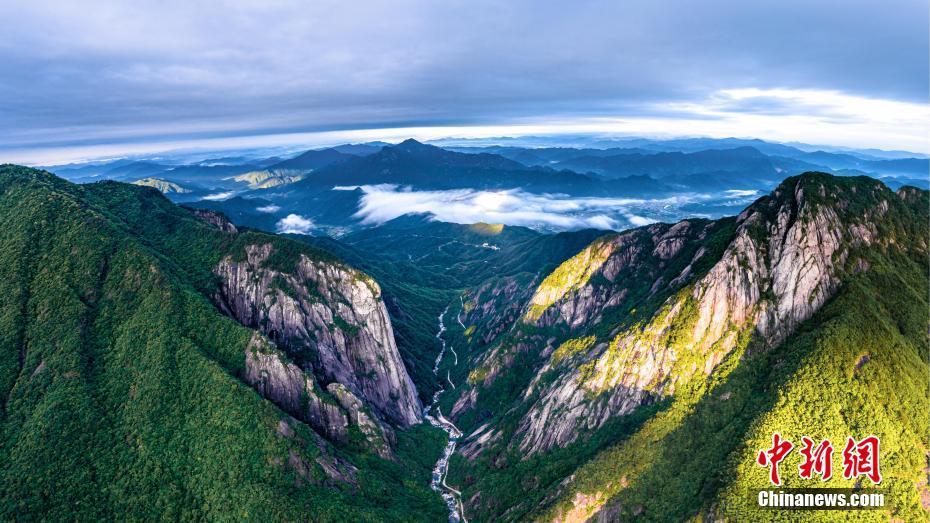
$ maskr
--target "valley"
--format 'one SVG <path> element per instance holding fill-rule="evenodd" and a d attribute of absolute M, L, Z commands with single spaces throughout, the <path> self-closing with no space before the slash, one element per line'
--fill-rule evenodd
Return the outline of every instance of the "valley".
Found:
<path fill-rule="evenodd" d="M 440 221 L 464 224 L 481 222 L 530 227 L 547 233 L 590 228 L 618 230 L 659 222 L 672 222 L 691 217 L 714 219 L 735 214 L 790 176 L 813 170 L 844 176 L 867 175 L 882 180 L 894 190 L 905 184 L 930 189 L 925 176 L 929 163 L 923 155 L 878 157 L 870 153 L 832 152 L 801 144 L 796 147 L 759 140 L 718 139 L 589 141 L 587 146 L 563 146 L 558 141 L 500 146 L 426 144 L 410 139 L 393 145 L 380 142 L 308 150 L 289 158 L 278 149 L 267 151 L 277 156 L 262 157 L 258 151 L 228 158 L 196 156 L 122 159 L 100 164 L 51 166 L 48 170 L 74 182 L 84 183 L 105 179 L 141 183 L 159 187 L 175 202 L 222 212 L 239 224 L 274 232 L 288 231 L 286 219 L 294 215 L 307 224 L 301 233 L 336 237 L 374 227 L 408 214 L 427 214 Z"/>
<path fill-rule="evenodd" d="M 0 522 L 392 523 L 930 523 L 930 29 L 927 0 L 894 2 L 767 1 L 327 1 L 3 0 L 0 14 Z"/>
<path fill-rule="evenodd" d="M 557 227 L 443 220 L 443 211 L 483 201 L 506 219 L 507 198 L 528 202 L 531 186 L 501 191 L 480 174 L 535 170 L 483 151 L 451 152 L 405 141 L 397 151 L 363 149 L 363 159 L 407 173 L 399 159 L 476 177 L 468 189 L 450 183 L 390 190 L 383 221 L 366 223 L 365 190 L 324 189 L 347 172 L 351 153 L 298 156 L 287 169 L 322 162 L 290 179 L 248 175 L 248 183 L 282 180 L 229 198 L 179 201 L 191 194 L 146 178 L 135 184 L 107 181 L 76 185 L 41 171 L 4 166 L 0 195 L 9 223 L 20 224 L 6 232 L 7 292 L 19 305 L 6 311 L 12 329 L 6 339 L 3 476 L 6 510 L 40 511 L 23 493 L 44 473 L 38 463 L 54 456 L 74 476 L 103 465 L 122 471 L 175 466 L 165 484 L 134 483 L 138 498 L 68 490 L 56 495 L 53 483 L 38 483 L 44 510 L 65 510 L 65 499 L 95 500 L 81 514 L 97 516 L 134 509 L 174 492 L 200 492 L 181 507 L 232 517 L 227 508 L 249 506 L 250 513 L 287 519 L 313 505 L 315 519 L 494 521 L 741 520 L 757 515 L 740 492 L 764 483 L 751 455 L 773 430 L 795 438 L 814 425 L 833 438 L 865 432 L 880 434 L 887 454 L 884 485 L 896 498 L 894 508 L 869 514 L 910 520 L 929 511 L 920 413 L 930 407 L 925 388 L 927 327 L 928 192 L 908 185 L 893 190 L 875 178 L 811 172 L 730 190 L 726 206 L 680 219 L 633 222 L 645 197 L 599 196 L 574 182 L 540 208 Z M 242 491 L 224 492 L 187 477 L 188 461 L 214 471 L 229 448 L 252 457 L 230 473 L 245 479 Z M 54 332 L 73 345 L 50 344 L 41 325 L 29 323 L 63 285 L 74 288 L 72 322 Z M 585 228 L 581 205 L 625 215 L 627 224 Z M 67 426 L 51 418 L 59 389 L 85 418 Z M 412 211 L 392 198 L 420 200 L 423 194 L 456 195 L 443 210 L 417 204 Z M 71 260 L 61 275 L 48 274 L 28 251 L 36 244 L 52 259 Z M 311 228 L 275 234 L 278 217 L 299 209 Z M 642 193 L 692 209 L 680 186 Z M 73 439 L 89 419 L 105 419 L 94 439 Z M 169 389 L 206 386 L 153 410 Z M 534 162 L 563 155 L 565 151 L 538 150 Z M 181 420 L 167 438 L 161 430 L 170 417 Z M 74 441 L 49 453 L 42 441 Z M 102 454 L 101 440 L 127 441 Z M 200 399 L 216 397 L 227 403 L 215 410 Z M 215 453 L 192 442 L 220 440 Z M 529 152 L 493 150 L 525 161 Z M 829 486 L 850 486 L 850 481 L 834 477 Z M 156 456 L 144 453 L 151 444 L 165 450 Z M 327 191 L 353 197 L 329 200 Z M 671 162 L 695 160 L 683 152 Z M 234 494 L 236 503 L 215 505 Z"/>
<path fill-rule="evenodd" d="M 448 442 L 433 469 L 433 475 L 431 481 L 431 488 L 436 491 L 441 492 L 444 500 L 449 510 L 449 523 L 457 523 L 461 521 L 467 521 L 463 514 L 464 510 L 461 499 L 461 492 L 450 486 L 446 483 L 449 464 L 459 439 L 462 435 L 461 431 L 443 415 L 438 402 L 445 391 L 445 385 L 441 385 L 439 389 L 433 395 L 433 399 L 424 415 L 430 424 L 443 430 L 448 436 Z M 444 316 L 449 309 L 445 309 L 438 319 L 439 329 L 435 337 L 440 341 L 441 348 L 433 370 L 437 377 L 446 349 L 446 343 L 442 336 L 445 331 Z M 448 379 L 447 373 L 447 382 L 449 386 L 454 386 Z M 457 356 L 454 364 L 457 365 Z"/>

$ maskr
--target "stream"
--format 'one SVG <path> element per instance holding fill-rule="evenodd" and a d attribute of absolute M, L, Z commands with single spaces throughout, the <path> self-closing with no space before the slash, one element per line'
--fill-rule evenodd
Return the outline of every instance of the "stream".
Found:
<path fill-rule="evenodd" d="M 448 508 L 450 523 L 467 523 L 464 513 L 460 492 L 446 484 L 446 476 L 448 472 L 449 461 L 456 447 L 457 441 L 462 435 L 461 431 L 449 420 L 443 416 L 438 401 L 446 388 L 442 387 L 434 393 L 432 403 L 424 410 L 424 416 L 430 424 L 443 430 L 448 434 L 449 438 L 443 452 L 434 466 L 430 485 L 433 490 L 440 493 Z M 440 365 L 446 350 L 446 343 L 442 336 L 445 331 L 444 318 L 448 310 L 448 306 L 438 318 L 439 329 L 435 337 L 440 340 L 441 348 L 434 365 L 433 371 L 434 375 L 438 375 Z M 453 389 L 455 388 L 447 374 L 446 380 Z"/>

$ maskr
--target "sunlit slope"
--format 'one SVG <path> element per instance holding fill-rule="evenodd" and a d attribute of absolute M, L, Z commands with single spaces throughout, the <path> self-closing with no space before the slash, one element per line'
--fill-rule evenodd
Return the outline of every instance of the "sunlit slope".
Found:
<path fill-rule="evenodd" d="M 894 192 L 874 179 L 810 173 L 791 178 L 729 222 L 684 221 L 672 226 L 656 225 L 601 238 L 554 270 L 522 303 L 519 318 L 480 288 L 467 292 L 463 308 L 465 344 L 479 338 L 482 355 L 460 395 L 447 406 L 466 435 L 450 479 L 464 490 L 467 512 L 478 518 L 582 520 L 588 518 L 671 521 L 703 516 L 739 521 L 758 516 L 745 490 L 767 487 L 766 470 L 755 465 L 755 453 L 769 445 L 774 431 L 799 443 L 801 435 L 831 439 L 840 452 L 847 436 L 859 438 L 874 434 L 882 438 L 884 484 L 898 501 L 889 510 L 852 515 L 867 518 L 927 518 L 920 498 L 926 496 L 927 388 L 927 289 L 928 193 L 908 187 Z M 788 486 L 820 486 L 793 478 Z M 784 467 L 796 472 L 797 452 Z M 791 518 L 816 517 L 814 513 L 792 513 Z M 852 483 L 834 477 L 830 487 Z"/>

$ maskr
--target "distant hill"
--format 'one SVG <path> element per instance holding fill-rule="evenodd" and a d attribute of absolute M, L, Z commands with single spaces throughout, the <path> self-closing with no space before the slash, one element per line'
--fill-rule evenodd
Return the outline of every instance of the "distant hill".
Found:
<path fill-rule="evenodd" d="M 234 180 L 248 184 L 249 188 L 254 189 L 265 189 L 293 183 L 302 179 L 304 176 L 301 170 L 264 170 L 260 171 L 253 171 L 235 176 Z"/>
<path fill-rule="evenodd" d="M 330 188 L 334 186 L 368 185 L 386 183 L 436 189 L 465 188 L 508 188 L 522 186 L 541 190 L 592 191 L 592 178 L 572 172 L 528 167 L 515 161 L 493 154 L 464 154 L 421 143 L 411 139 L 396 145 L 383 148 L 376 153 L 328 165 L 294 186 L 295 190 L 301 188 Z"/>
<path fill-rule="evenodd" d="M 341 152 L 335 149 L 329 148 L 330 149 L 313 150 L 307 151 L 293 158 L 276 163 L 267 167 L 268 171 L 285 170 L 308 171 L 316 170 L 329 165 L 347 160 L 353 157 L 353 155 Z"/>
<path fill-rule="evenodd" d="M 160 179 L 151 177 L 137 180 L 130 182 L 135 185 L 152 187 L 157 189 L 164 194 L 169 194 L 173 193 L 182 194 L 193 192 L 189 189 L 187 189 L 175 183 Z"/>

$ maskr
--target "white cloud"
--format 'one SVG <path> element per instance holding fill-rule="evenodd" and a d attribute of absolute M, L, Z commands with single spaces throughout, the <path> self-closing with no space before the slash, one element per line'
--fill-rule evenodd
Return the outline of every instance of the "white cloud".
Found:
<path fill-rule="evenodd" d="M 365 194 L 361 198 L 356 216 L 367 224 L 379 224 L 406 214 L 416 213 L 430 214 L 439 221 L 467 224 L 481 222 L 564 230 L 588 228 L 621 230 L 630 224 L 637 226 L 657 222 L 657 218 L 648 218 L 632 212 L 652 212 L 671 219 L 673 215 L 663 214 L 665 208 L 701 198 L 699 195 L 687 195 L 661 199 L 571 197 L 557 194 L 532 194 L 517 189 L 489 191 L 467 189 L 434 191 L 416 191 L 394 185 L 361 186 Z"/>
<path fill-rule="evenodd" d="M 204 196 L 203 199 L 213 201 L 225 200 L 231 197 L 235 194 L 232 190 L 228 192 L 223 192 L 211 194 Z"/>
<path fill-rule="evenodd" d="M 272 204 L 264 206 L 258 207 L 256 209 L 257 212 L 266 213 L 274 213 L 282 209 L 277 205 Z"/>
<path fill-rule="evenodd" d="M 715 138 L 736 137 L 859 148 L 869 147 L 930 153 L 930 107 L 926 104 L 850 95 L 836 91 L 805 89 L 723 89 L 697 100 L 658 102 L 647 106 L 654 115 L 610 115 L 595 117 L 548 115 L 521 118 L 517 123 L 503 118 L 500 124 L 491 125 L 364 128 L 334 131 L 257 134 L 245 134 L 241 136 L 125 142 L 111 139 L 81 146 L 17 147 L 15 141 L 9 140 L 0 149 L 0 160 L 35 165 L 58 164 L 110 156 L 157 153 L 172 150 L 193 148 L 217 151 L 245 148 L 294 146 L 321 147 L 375 140 L 398 142 L 411 137 L 423 141 L 457 138 L 485 138 L 529 136 L 592 135 L 608 138 L 636 136 L 654 138 L 707 137 Z M 355 186 L 336 186 L 333 190 L 355 190 Z M 75 130 L 61 126 L 61 133 L 73 135 Z"/>
<path fill-rule="evenodd" d="M 663 103 L 659 105 L 681 115 L 676 119 L 645 119 L 640 121 L 643 133 L 673 129 L 682 134 L 716 137 L 740 136 L 787 142 L 802 142 L 853 147 L 872 147 L 892 149 L 906 149 L 924 153 L 929 152 L 927 136 L 930 132 L 930 108 L 927 104 L 854 95 L 832 90 L 814 89 L 754 88 L 721 89 L 698 101 Z"/>
<path fill-rule="evenodd" d="M 284 234 L 302 234 L 306 235 L 310 233 L 315 226 L 312 220 L 296 214 L 290 214 L 276 223 L 276 232 Z"/>
<path fill-rule="evenodd" d="M 731 189 L 723 192 L 726 196 L 739 198 L 744 197 L 749 197 L 758 195 L 760 191 L 756 190 L 750 190 Z"/>
<path fill-rule="evenodd" d="M 631 225 L 638 227 L 652 224 L 657 222 L 657 220 L 652 219 L 632 214 L 629 214 L 625 216 Z"/>

